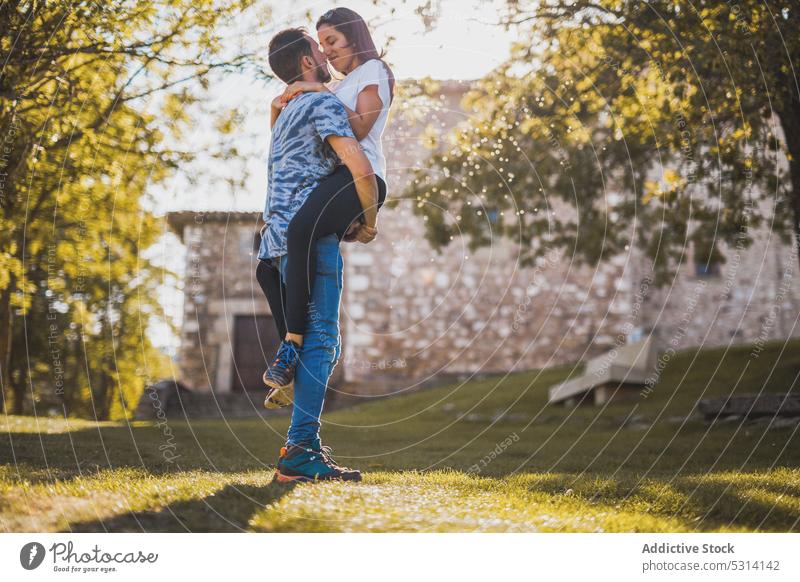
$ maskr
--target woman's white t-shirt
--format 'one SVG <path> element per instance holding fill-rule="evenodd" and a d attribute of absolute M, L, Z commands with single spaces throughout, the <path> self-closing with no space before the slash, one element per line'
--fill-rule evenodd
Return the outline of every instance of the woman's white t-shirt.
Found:
<path fill-rule="evenodd" d="M 382 109 L 375 122 L 369 132 L 360 142 L 361 146 L 372 166 L 373 172 L 381 177 L 385 182 L 386 162 L 382 149 L 381 138 L 387 121 L 391 97 L 388 72 L 384 64 L 379 59 L 370 59 L 357 67 L 342 80 L 331 84 L 331 91 L 350 109 L 355 112 L 359 93 L 366 87 L 372 85 L 378 85 L 378 94 L 382 102 Z"/>

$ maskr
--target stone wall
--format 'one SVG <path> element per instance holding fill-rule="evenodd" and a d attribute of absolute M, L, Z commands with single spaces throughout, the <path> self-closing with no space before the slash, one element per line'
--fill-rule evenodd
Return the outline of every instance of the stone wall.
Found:
<path fill-rule="evenodd" d="M 698 346 L 712 347 L 728 345 L 762 343 L 800 335 L 798 320 L 800 313 L 800 270 L 796 256 L 791 247 L 780 242 L 775 235 L 761 229 L 752 233 L 755 242 L 748 248 L 722 247 L 727 260 L 715 274 L 698 276 L 690 250 L 672 282 L 665 288 L 649 291 L 644 298 L 641 322 L 642 329 L 653 330 L 660 351 Z"/>
<path fill-rule="evenodd" d="M 255 277 L 256 258 L 254 252 L 255 237 L 260 227 L 259 213 L 178 213 L 170 216 L 170 223 L 181 233 L 186 249 L 186 265 L 184 281 L 184 302 L 181 344 L 177 360 L 184 381 L 195 390 L 209 390 L 213 387 L 222 393 L 231 389 L 232 370 L 233 319 L 237 315 L 269 315 L 269 310 Z"/>
<path fill-rule="evenodd" d="M 541 367 L 588 359 L 629 339 L 653 331 L 658 350 L 754 342 L 800 335 L 796 321 L 800 309 L 797 261 L 790 249 L 763 230 L 755 231 L 756 243 L 747 250 L 728 249 L 728 262 L 715 274 L 698 277 L 690 248 L 671 285 L 655 290 L 647 277 L 646 262 L 635 250 L 602 262 L 598 267 L 577 267 L 559 254 L 551 254 L 534 267 L 520 268 L 517 249 L 510 241 L 494 239 L 492 246 L 471 254 L 458 239 L 437 255 L 423 239 L 423 223 L 412 211 L 417 201 L 402 198 L 413 168 L 425 168 L 427 134 L 446 132 L 469 115 L 459 106 L 466 85 L 453 83 L 442 86 L 442 97 L 416 112 L 417 117 L 397 115 L 383 136 L 389 165 L 389 198 L 395 206 L 381 210 L 378 239 L 369 245 L 346 247 L 345 312 L 349 332 L 345 340 L 344 361 L 348 389 L 356 393 L 398 392 L 450 376 L 481 372 L 490 373 Z"/>
<path fill-rule="evenodd" d="M 455 240 L 438 255 L 424 239 L 423 220 L 412 213 L 417 201 L 402 197 L 414 168 L 424 168 L 429 152 L 425 143 L 429 131 L 444 133 L 469 116 L 459 105 L 467 85 L 449 82 L 442 87 L 442 98 L 425 103 L 415 118 L 410 115 L 396 115 L 383 137 L 389 166 L 388 187 L 392 206 L 380 211 L 378 240 L 367 246 L 351 245 L 345 249 L 345 313 L 348 329 L 343 356 L 348 389 L 370 393 L 395 392 L 448 377 L 480 372 L 493 373 L 542 367 L 593 356 L 613 345 L 629 314 L 629 287 L 624 274 L 624 258 L 611 260 L 596 268 L 577 268 L 553 253 L 529 269 L 520 267 L 518 247 L 506 240 L 495 239 L 490 247 L 471 253 L 462 240 Z"/>
<path fill-rule="evenodd" d="M 272 315 L 255 276 L 260 227 L 263 223 L 260 212 L 183 212 L 170 214 L 169 220 L 172 227 L 180 236 L 186 248 L 186 264 L 183 284 L 184 298 L 181 344 L 176 362 L 181 372 L 181 379 L 196 391 L 230 392 L 234 375 L 234 324 L 236 316 L 251 316 Z M 337 365 L 332 380 L 333 384 L 340 382 L 343 376 L 343 368 Z M 263 347 L 265 358 L 271 359 L 274 355 L 269 348 Z"/>
<path fill-rule="evenodd" d="M 756 243 L 747 250 L 728 249 L 728 261 L 716 274 L 697 276 L 690 249 L 669 287 L 655 290 L 648 282 L 646 261 L 634 250 L 591 267 L 578 265 L 553 252 L 533 267 L 521 268 L 517 246 L 506 240 L 496 239 L 491 246 L 472 253 L 457 239 L 439 255 L 423 240 L 423 221 L 412 213 L 416 201 L 402 197 L 413 168 L 423 167 L 430 151 L 425 148 L 426 132 L 443 133 L 468 117 L 459 104 L 467 85 L 451 82 L 443 86 L 442 96 L 408 116 L 400 102 L 383 139 L 388 162 L 389 204 L 380 211 L 378 239 L 369 245 L 344 244 L 345 282 L 341 317 L 344 341 L 342 359 L 335 372 L 344 380 L 340 395 L 365 396 L 399 392 L 452 377 L 478 373 L 503 373 L 588 359 L 626 341 L 629 336 L 653 332 L 659 350 L 765 341 L 800 335 L 797 324 L 800 302 L 797 261 L 790 249 L 762 230 L 755 232 Z M 196 389 L 225 391 L 230 383 L 232 316 L 238 313 L 267 314 L 268 309 L 255 280 L 254 236 L 260 225 L 260 212 L 242 213 L 178 213 L 170 218 L 187 246 L 184 323 L 179 361 L 183 380 Z"/>

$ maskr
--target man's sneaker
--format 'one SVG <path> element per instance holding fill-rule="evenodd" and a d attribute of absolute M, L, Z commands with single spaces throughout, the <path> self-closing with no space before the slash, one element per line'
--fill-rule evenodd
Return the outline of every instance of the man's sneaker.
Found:
<path fill-rule="evenodd" d="M 278 462 L 274 479 L 279 482 L 312 482 L 326 480 L 361 481 L 361 475 L 360 471 L 338 466 L 333 459 L 330 447 L 322 447 L 317 450 L 299 445 L 290 445 L 282 448 Z"/>
<path fill-rule="evenodd" d="M 328 464 L 342 471 L 349 473 L 353 473 L 357 474 L 357 480 L 361 480 L 361 474 L 359 470 L 353 469 L 347 467 L 341 466 L 337 464 L 333 457 L 333 451 L 331 447 L 324 445 L 320 447 L 320 451 L 323 456 Z"/>
<path fill-rule="evenodd" d="M 293 381 L 290 385 L 282 388 L 273 388 L 269 390 L 264 402 L 264 407 L 271 410 L 278 409 L 289 405 L 293 403 L 294 383 Z M 263 378 L 266 384 L 266 371 Z"/>
<path fill-rule="evenodd" d="M 299 361 L 299 347 L 293 342 L 284 340 L 281 343 L 275 359 L 263 375 L 263 380 L 266 385 L 271 388 L 287 388 L 293 382 L 297 365 Z"/>

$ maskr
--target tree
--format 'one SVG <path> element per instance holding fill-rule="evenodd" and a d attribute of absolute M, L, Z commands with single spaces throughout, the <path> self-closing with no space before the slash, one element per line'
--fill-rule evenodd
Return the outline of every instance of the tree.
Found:
<path fill-rule="evenodd" d="M 184 0 L 81 2 L 11 1 L 0 4 L 1 47 L 4 57 L 0 79 L 0 382 L 4 404 L 10 395 L 16 413 L 22 413 L 27 392 L 37 401 L 63 404 L 65 413 L 81 413 L 103 418 L 122 415 L 136 405 L 135 397 L 147 379 L 164 371 L 165 360 L 153 347 L 144 332 L 159 309 L 155 296 L 161 271 L 140 253 L 155 242 L 160 230 L 147 194 L 195 153 L 177 149 L 181 130 L 192 122 L 186 110 L 202 98 L 212 73 L 252 67 L 258 62 L 253 53 L 230 45 L 231 23 L 236 15 L 257 24 L 266 13 L 247 14 L 255 9 L 252 0 Z"/>
<path fill-rule="evenodd" d="M 551 248 L 562 248 L 582 262 L 596 262 L 636 245 L 651 259 L 656 284 L 665 283 L 690 242 L 700 263 L 724 262 L 723 243 L 745 249 L 752 241 L 749 230 L 774 217 L 773 229 L 787 242 L 800 236 L 800 94 L 795 68 L 800 61 L 800 6 L 790 1 L 684 2 L 666 1 L 632 2 L 596 0 L 530 2 L 509 0 L 502 24 L 518 28 L 521 40 L 513 46 L 511 59 L 479 82 L 465 100 L 473 115 L 468 124 L 439 146 L 427 168 L 418 172 L 409 193 L 418 199 L 417 212 L 427 217 L 426 234 L 435 247 L 463 232 L 473 248 L 488 244 L 493 236 L 505 236 L 520 242 L 523 262 L 530 263 Z M 788 162 L 788 177 L 781 165 Z"/>

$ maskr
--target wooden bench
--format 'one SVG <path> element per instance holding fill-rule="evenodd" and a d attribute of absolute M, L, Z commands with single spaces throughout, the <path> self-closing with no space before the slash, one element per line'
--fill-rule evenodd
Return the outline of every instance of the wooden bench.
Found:
<path fill-rule="evenodd" d="M 782 416 L 787 417 L 795 417 L 800 416 L 800 394 L 785 393 L 781 394 L 765 393 L 767 394 L 751 394 L 733 395 L 700 399 L 697 405 L 698 410 L 706 420 L 729 417 L 749 418 Z"/>
<path fill-rule="evenodd" d="M 562 402 L 569 406 L 586 401 L 591 394 L 594 405 L 603 405 L 613 396 L 630 395 L 644 388 L 647 379 L 654 371 L 657 357 L 651 336 L 634 343 L 622 345 L 607 353 L 589 360 L 583 375 L 553 386 L 549 388 L 549 404 Z"/>

